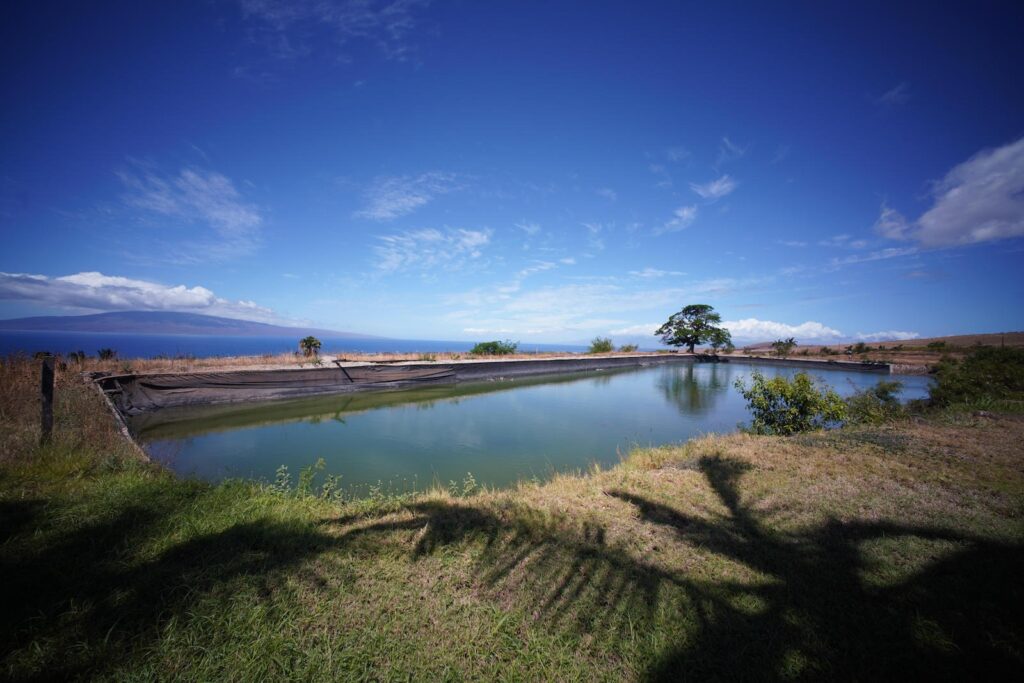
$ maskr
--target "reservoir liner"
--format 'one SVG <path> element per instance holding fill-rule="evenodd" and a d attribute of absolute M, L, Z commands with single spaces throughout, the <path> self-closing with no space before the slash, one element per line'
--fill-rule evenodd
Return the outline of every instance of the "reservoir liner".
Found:
<path fill-rule="evenodd" d="M 628 356 L 510 360 L 457 361 L 446 363 L 405 363 L 401 364 L 337 363 L 337 367 L 189 373 L 163 373 L 112 375 L 93 373 L 92 378 L 122 418 L 174 407 L 231 403 L 245 403 L 373 390 L 402 388 L 433 384 L 521 377 L 536 375 L 586 372 L 607 369 L 708 361 L 708 356 L 664 354 L 643 354 Z M 889 365 L 836 361 L 795 360 L 736 357 L 737 360 L 758 364 L 829 368 L 889 374 Z M 728 358 L 716 358 L 715 362 L 728 362 Z"/>

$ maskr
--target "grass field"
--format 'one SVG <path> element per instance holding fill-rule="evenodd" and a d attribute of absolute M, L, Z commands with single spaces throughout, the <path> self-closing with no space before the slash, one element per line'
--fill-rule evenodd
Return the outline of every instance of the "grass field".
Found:
<path fill-rule="evenodd" d="M 617 468 L 463 497 L 440 492 L 337 504 L 308 493 L 284 493 L 246 481 L 213 486 L 180 479 L 137 460 L 115 430 L 99 397 L 68 372 L 60 376 L 54 441 L 37 448 L 34 366 L 23 360 L 0 368 L 0 675 L 14 681 L 82 678 L 224 680 L 657 680 L 975 678 L 1015 679 L 1024 665 L 1024 418 L 942 412 L 889 424 L 790 437 L 712 436 L 674 447 L 635 451 Z"/>

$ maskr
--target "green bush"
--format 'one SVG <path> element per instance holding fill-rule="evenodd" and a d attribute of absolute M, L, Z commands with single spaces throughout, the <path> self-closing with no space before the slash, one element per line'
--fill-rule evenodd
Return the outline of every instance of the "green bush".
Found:
<path fill-rule="evenodd" d="M 777 340 L 771 344 L 775 356 L 782 357 L 786 357 L 791 353 L 793 349 L 797 347 L 797 343 L 794 338 L 791 337 L 784 340 L 781 339 Z"/>
<path fill-rule="evenodd" d="M 588 353 L 607 353 L 614 350 L 614 344 L 610 338 L 595 337 L 591 342 Z"/>
<path fill-rule="evenodd" d="M 827 387 L 819 390 L 810 376 L 804 372 L 797 372 L 791 380 L 781 376 L 767 378 L 755 370 L 751 376 L 751 385 L 749 390 L 742 379 L 736 379 L 735 386 L 747 401 L 748 408 L 754 416 L 749 431 L 756 434 L 790 435 L 842 422 L 847 417 L 847 405 L 835 391 Z"/>
<path fill-rule="evenodd" d="M 514 354 L 518 347 L 518 342 L 512 342 L 508 340 L 503 341 L 494 341 L 482 342 L 478 343 L 470 350 L 470 354 L 475 355 L 503 355 Z"/>
<path fill-rule="evenodd" d="M 938 364 L 934 374 L 934 383 L 930 390 L 930 403 L 944 408 L 955 405 L 974 405 L 1000 403 L 1005 407 L 1007 403 L 1015 403 L 1019 406 L 1024 399 L 1024 349 L 1014 348 L 981 347 L 973 351 L 962 360 L 944 359 Z"/>
<path fill-rule="evenodd" d="M 624 344 L 619 347 L 618 352 L 630 353 L 638 351 L 638 345 L 634 344 Z"/>
<path fill-rule="evenodd" d="M 896 381 L 881 380 L 873 387 L 857 392 L 846 399 L 848 414 L 850 422 L 860 424 L 880 424 L 900 417 L 903 413 L 903 408 L 899 400 L 899 394 L 903 388 L 902 382 Z"/>

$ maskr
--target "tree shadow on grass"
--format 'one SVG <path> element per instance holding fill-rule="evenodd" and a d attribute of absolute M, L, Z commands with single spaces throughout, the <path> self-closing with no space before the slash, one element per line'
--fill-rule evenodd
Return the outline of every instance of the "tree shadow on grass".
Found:
<path fill-rule="evenodd" d="M 427 500 L 408 506 L 399 516 L 338 519 L 323 525 L 260 519 L 191 538 L 149 556 L 134 556 L 132 551 L 167 535 L 169 519 L 184 509 L 203 506 L 204 488 L 163 497 L 142 487 L 109 517 L 58 536 L 32 552 L 4 552 L 0 588 L 5 615 L 1 629 L 3 657 L 36 641 L 49 653 L 35 668 L 39 680 L 110 673 L 132 657 L 142 657 L 172 620 L 188 620 L 198 600 L 230 601 L 239 589 L 255 590 L 257 600 L 283 589 L 290 579 L 310 572 L 309 561 L 334 550 L 368 564 L 397 547 L 414 563 L 450 552 L 470 551 L 476 559 L 474 583 L 476 594 L 533 617 L 539 628 L 570 631 L 592 646 L 652 664 L 641 675 L 650 679 L 709 678 L 713 679 L 971 677 L 985 671 L 1007 676 L 1021 667 L 1022 549 L 932 528 L 832 521 L 790 536 L 773 531 L 762 512 L 744 504 L 738 486 L 749 465 L 726 458 L 703 458 L 698 467 L 728 512 L 717 518 L 696 518 L 628 491 L 607 492 L 636 507 L 645 522 L 671 530 L 678 540 L 753 569 L 769 580 L 752 583 L 720 578 L 707 572 L 671 568 L 610 543 L 601 524 L 556 517 L 524 504 L 481 505 L 468 501 Z M 859 546 L 865 542 L 903 536 L 956 543 L 959 550 L 897 584 L 873 589 L 860 576 L 869 568 Z M 42 514 L 39 504 L 3 508 L 7 536 L 30 530 Z M 326 580 L 313 580 L 312 591 L 324 589 Z M 343 572 L 338 563 L 316 571 Z"/>
<path fill-rule="evenodd" d="M 817 527 L 791 535 L 771 531 L 760 513 L 740 501 L 738 483 L 750 465 L 732 458 L 702 458 L 699 467 L 729 513 L 711 521 L 686 515 L 669 507 L 623 491 L 609 493 L 636 506 L 645 520 L 672 528 L 680 540 L 708 550 L 767 575 L 772 580 L 754 585 L 715 581 L 691 588 L 700 596 L 701 628 L 686 643 L 670 649 L 646 674 L 650 679 L 709 678 L 736 679 L 831 678 L 872 680 L 900 678 L 963 679 L 985 674 L 1010 677 L 1022 664 L 1020 615 L 1024 606 L 1020 577 L 1024 575 L 1024 549 L 1019 545 L 1005 545 L 936 528 L 894 524 L 829 521 Z M 862 576 L 872 568 L 859 547 L 864 542 L 904 537 L 955 543 L 959 549 L 896 584 L 873 588 Z M 736 609 L 744 598 L 755 599 L 761 610 Z"/>

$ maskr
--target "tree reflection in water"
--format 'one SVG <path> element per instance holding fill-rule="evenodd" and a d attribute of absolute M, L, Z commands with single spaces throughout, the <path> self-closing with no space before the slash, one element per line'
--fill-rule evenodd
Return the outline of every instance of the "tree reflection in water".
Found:
<path fill-rule="evenodd" d="M 726 393 L 730 385 L 731 373 L 729 367 L 716 364 L 703 364 L 699 366 L 689 364 L 684 367 L 666 367 L 657 381 L 657 386 L 662 392 L 666 400 L 676 405 L 680 412 L 686 415 L 703 415 L 711 412 L 719 401 Z"/>

